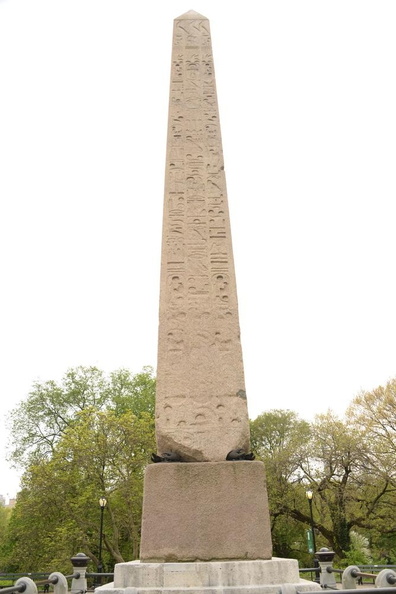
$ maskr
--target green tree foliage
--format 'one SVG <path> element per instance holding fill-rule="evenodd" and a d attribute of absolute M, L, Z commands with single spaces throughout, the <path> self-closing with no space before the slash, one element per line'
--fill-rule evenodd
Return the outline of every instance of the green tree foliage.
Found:
<path fill-rule="evenodd" d="M 297 487 L 301 481 L 301 460 L 306 454 L 306 450 L 309 444 L 311 431 L 309 423 L 300 419 L 296 413 L 288 410 L 272 410 L 258 416 L 251 424 L 251 437 L 252 449 L 259 458 L 264 461 L 266 470 L 274 554 L 281 557 L 296 557 L 308 563 L 304 520 L 309 524 L 309 517 L 300 512 L 300 517 L 295 519 L 295 512 L 296 508 L 303 509 L 306 502 L 302 499 L 303 495 Z"/>
<path fill-rule="evenodd" d="M 308 456 L 300 462 L 304 478 L 314 492 L 313 505 L 316 527 L 319 533 L 318 546 L 330 546 L 337 554 L 340 560 L 346 556 L 351 547 L 351 531 L 359 528 L 368 529 L 373 526 L 388 493 L 388 488 L 384 482 L 380 487 L 380 492 L 373 494 L 379 485 L 365 472 L 371 453 L 365 440 L 365 434 L 360 427 L 346 420 L 339 419 L 334 413 L 317 415 L 311 426 L 311 439 Z M 299 517 L 297 509 L 294 517 Z"/>
<path fill-rule="evenodd" d="M 0 553 L 0 566 L 7 571 L 35 571 L 70 570 L 70 556 L 81 550 L 92 559 L 94 572 L 98 563 L 98 549 L 100 510 L 98 499 L 104 495 L 108 501 L 104 511 L 104 540 L 103 559 L 106 569 L 112 570 L 114 563 L 137 558 L 139 553 L 141 514 L 144 470 L 155 448 L 154 429 L 154 403 L 155 381 L 149 367 L 133 377 L 127 370 L 116 371 L 108 377 L 95 368 L 79 368 L 67 372 L 61 383 L 49 382 L 37 384 L 25 403 L 12 413 L 13 422 L 28 425 L 30 439 L 24 442 L 29 452 L 26 457 L 17 445 L 13 453 L 18 461 L 26 460 L 22 486 L 9 526 L 9 536 Z M 37 410 L 41 393 L 46 415 L 39 414 L 39 425 L 36 429 L 28 416 Z"/>
<path fill-rule="evenodd" d="M 11 453 L 10 457 L 14 464 L 24 467 L 34 458 L 50 458 L 58 441 L 70 425 L 74 423 L 79 412 L 93 407 L 97 411 L 112 409 L 120 413 L 130 410 L 139 417 L 142 411 L 154 415 L 155 387 L 155 379 L 151 368 L 146 366 L 141 373 L 134 376 L 128 370 L 122 369 L 112 373 L 107 378 L 104 372 L 94 367 L 80 367 L 68 370 L 60 382 L 50 381 L 36 383 L 26 399 L 10 413 Z"/>
<path fill-rule="evenodd" d="M 396 469 L 395 465 L 396 445 L 396 378 L 387 383 L 385 387 L 380 386 L 370 392 L 363 392 L 354 399 L 347 412 L 348 420 L 365 435 L 365 443 L 370 452 L 365 468 L 366 472 L 378 477 L 384 477 L 396 487 Z"/>
<path fill-rule="evenodd" d="M 8 530 L 11 513 L 11 508 L 7 507 L 0 501 L 0 548 L 3 544 L 5 545 L 7 538 L 8 534 Z M 1 566 L 0 569 L 1 572 Z"/>
<path fill-rule="evenodd" d="M 142 372 L 132 376 L 128 370 L 121 370 L 111 373 L 108 388 L 109 398 L 115 411 L 119 414 L 130 411 L 139 418 L 142 413 L 147 413 L 154 417 L 155 399 L 155 379 L 152 374 L 153 372 L 150 367 L 145 367 Z"/>
<path fill-rule="evenodd" d="M 11 436 L 11 458 L 13 462 L 21 467 L 26 467 L 32 458 L 49 458 L 53 454 L 56 444 L 67 428 L 74 422 L 77 412 L 93 406 L 98 410 L 102 410 L 110 397 L 110 393 L 102 371 L 94 367 L 78 367 L 67 371 L 59 384 L 52 380 L 44 382 L 36 382 L 26 400 L 22 401 L 10 414 Z"/>
<path fill-rule="evenodd" d="M 99 561 L 98 554 L 100 517 L 99 496 L 107 499 L 104 516 L 103 560 L 105 569 L 111 571 L 115 563 L 138 558 L 144 470 L 155 448 L 154 429 L 154 404 L 155 382 L 151 368 L 146 368 L 135 375 L 124 369 L 107 375 L 96 368 L 78 367 L 67 372 L 60 382 L 36 383 L 25 401 L 12 412 L 11 423 L 13 439 L 12 460 L 24 468 L 22 488 L 10 517 L 6 516 L 0 506 L 0 571 L 70 571 L 70 557 L 81 550 L 92 559 L 91 571 L 95 571 Z M 394 468 L 396 449 L 396 379 L 384 387 L 359 395 L 352 403 L 344 420 L 331 413 L 317 416 L 312 423 L 300 419 L 294 411 L 272 410 L 259 415 L 251 424 L 251 443 L 256 456 L 265 462 L 274 552 L 275 556 L 297 558 L 302 566 L 312 565 L 312 556 L 308 553 L 306 533 L 311 524 L 310 508 L 306 495 L 307 488 L 313 491 L 312 507 L 317 547 L 328 546 L 337 553 L 339 563 L 361 562 L 372 557 L 378 562 L 396 561 L 396 522 L 393 511 L 396 504 L 396 475 Z"/>
<path fill-rule="evenodd" d="M 350 425 L 354 426 L 362 435 L 362 445 L 368 453 L 362 465 L 362 483 L 366 490 L 370 484 L 371 494 L 371 499 L 362 502 L 365 512 L 365 516 L 358 525 L 369 534 L 371 547 L 378 551 L 378 557 L 381 562 L 396 561 L 396 520 L 394 514 L 394 510 L 396 503 L 396 472 L 395 467 L 396 445 L 396 377 L 384 386 L 380 386 L 371 391 L 361 392 L 352 402 L 347 412 L 347 419 Z"/>
<path fill-rule="evenodd" d="M 364 537 L 367 531 L 385 529 L 383 522 L 389 513 L 391 502 L 394 502 L 394 494 L 385 477 L 374 477 L 373 473 L 367 472 L 372 452 L 362 427 L 347 420 L 342 420 L 332 413 L 317 416 L 311 424 L 303 421 L 292 411 L 273 410 L 261 415 L 251 423 L 252 448 L 265 463 L 267 479 L 274 549 L 276 555 L 295 557 L 308 564 L 305 530 L 310 527 L 311 521 L 306 492 L 309 487 L 314 493 L 312 504 L 317 547 L 326 546 L 332 548 L 337 554 L 339 560 L 343 559 L 351 548 L 351 531 L 359 529 Z"/>
<path fill-rule="evenodd" d="M 351 530 L 350 535 L 350 547 L 346 555 L 346 565 L 363 565 L 372 563 L 373 561 L 369 545 L 369 541 L 367 537 L 364 536 L 353 530 Z"/>
<path fill-rule="evenodd" d="M 317 515 L 326 521 L 317 522 L 318 529 L 329 542 L 334 551 L 341 557 L 350 547 L 349 531 L 354 524 L 348 516 L 347 507 L 354 499 L 356 486 L 354 482 L 359 468 L 359 461 L 363 454 L 360 441 L 360 436 L 344 422 L 336 417 L 333 413 L 329 413 L 317 416 L 311 427 L 311 447 L 310 456 L 302 462 L 302 469 L 310 484 L 315 494 L 315 503 L 317 511 Z"/>

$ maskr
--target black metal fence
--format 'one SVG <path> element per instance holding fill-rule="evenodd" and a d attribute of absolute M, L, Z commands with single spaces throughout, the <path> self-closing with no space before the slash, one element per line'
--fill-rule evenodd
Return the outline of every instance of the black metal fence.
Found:
<path fill-rule="evenodd" d="M 350 594 L 351 589 L 364 588 L 364 594 L 396 594 L 396 566 L 386 565 L 375 565 L 349 566 L 344 569 L 338 569 L 333 567 L 334 552 L 324 548 L 316 553 L 318 564 L 310 568 L 300 568 L 299 571 L 302 577 L 309 573 L 312 582 L 317 582 L 319 589 L 335 590 L 340 594 Z M 49 575 L 42 573 L 0 573 L 0 594 L 11 594 L 15 593 L 36 594 L 53 590 L 54 594 L 83 594 L 109 582 L 109 589 L 113 588 L 114 573 L 86 573 L 89 560 L 83 553 L 79 553 L 70 559 L 73 566 L 73 573 L 66 576 L 58 572 L 54 572 Z M 284 584 L 279 586 L 279 594 L 306 594 L 300 590 L 298 585 Z M 15 584 L 7 584 L 13 580 Z"/>

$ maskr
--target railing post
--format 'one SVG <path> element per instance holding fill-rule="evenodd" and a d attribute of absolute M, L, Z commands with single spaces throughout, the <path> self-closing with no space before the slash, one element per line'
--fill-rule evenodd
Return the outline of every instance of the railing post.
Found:
<path fill-rule="evenodd" d="M 389 569 L 385 569 L 380 571 L 375 580 L 375 587 L 378 588 L 384 588 L 384 587 L 388 588 L 396 585 L 396 574 L 394 570 Z"/>
<path fill-rule="evenodd" d="M 80 576 L 72 579 L 71 588 L 71 594 L 83 594 L 87 591 L 87 587 L 86 572 L 88 563 L 90 559 L 83 553 L 79 553 L 70 559 L 73 566 L 73 573 Z"/>
<path fill-rule="evenodd" d="M 56 572 L 54 572 L 49 575 L 48 580 L 56 580 L 53 585 L 54 590 L 54 594 L 67 594 L 68 592 L 68 583 L 66 578 L 62 573 Z"/>
<path fill-rule="evenodd" d="M 356 583 L 357 581 L 356 572 L 360 572 L 360 571 L 359 567 L 355 566 L 349 566 L 343 571 L 342 578 L 342 588 L 345 589 L 356 589 Z"/>
<path fill-rule="evenodd" d="M 14 585 L 17 586 L 25 585 L 25 587 L 24 594 L 38 594 L 37 586 L 33 580 L 27 577 L 22 577 L 17 580 Z"/>
<path fill-rule="evenodd" d="M 318 551 L 316 553 L 316 558 L 318 559 L 320 570 L 320 584 L 322 588 L 331 587 L 336 587 L 336 582 L 334 574 L 327 569 L 333 567 L 333 560 L 335 556 L 335 552 L 327 548 L 323 547 Z"/>

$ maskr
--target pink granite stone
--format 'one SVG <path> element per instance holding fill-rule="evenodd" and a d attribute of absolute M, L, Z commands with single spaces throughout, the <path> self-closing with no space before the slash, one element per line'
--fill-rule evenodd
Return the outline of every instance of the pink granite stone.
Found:
<path fill-rule="evenodd" d="M 156 434 L 158 455 L 164 452 L 178 452 L 184 461 L 223 461 L 230 450 L 237 448 L 249 449 L 249 426 L 240 335 L 237 296 L 226 185 L 209 22 L 205 17 L 192 10 L 174 20 L 163 221 L 156 403 Z"/>
<path fill-rule="evenodd" d="M 272 559 L 272 548 L 264 466 L 260 461 L 237 461 L 212 463 L 165 463 L 149 465 L 146 470 L 140 560 L 144 562 L 174 562 Z"/>

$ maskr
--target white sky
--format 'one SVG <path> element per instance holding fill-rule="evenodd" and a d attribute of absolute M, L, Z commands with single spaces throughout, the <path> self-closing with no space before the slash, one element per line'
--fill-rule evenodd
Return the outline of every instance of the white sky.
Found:
<path fill-rule="evenodd" d="M 0 0 L 0 232 L 1 266 L 0 351 L 0 415 L 3 423 L 5 414 L 26 396 L 34 380 L 59 379 L 70 366 L 95 365 L 108 372 L 125 366 L 138 373 L 144 365 L 156 366 L 161 228 L 169 83 L 173 19 L 191 8 L 210 18 L 216 73 L 238 289 L 242 341 L 250 417 L 273 408 L 293 409 L 308 420 L 330 408 L 340 414 L 361 389 L 371 389 L 396 375 L 395 253 L 396 137 L 396 3 L 392 0 L 297 0 L 196 1 L 195 6 L 176 0 Z M 0 494 L 15 496 L 19 477 L 5 463 L 6 428 L 0 425 Z"/>

